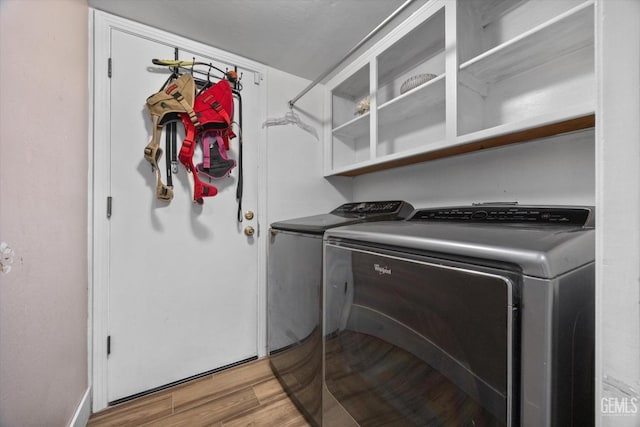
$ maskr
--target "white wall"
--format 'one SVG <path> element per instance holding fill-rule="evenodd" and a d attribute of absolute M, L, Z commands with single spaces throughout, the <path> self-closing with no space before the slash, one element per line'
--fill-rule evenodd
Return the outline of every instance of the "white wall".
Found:
<path fill-rule="evenodd" d="M 601 0 L 596 10 L 597 74 L 601 89 L 598 94 L 597 127 L 598 131 L 596 168 L 598 181 L 596 196 L 598 210 L 596 246 L 597 275 L 596 284 L 597 303 L 596 318 L 598 328 L 596 333 L 597 351 L 596 381 L 598 426 L 640 426 L 640 144 L 640 19 L 640 2 L 636 0 Z"/>
<path fill-rule="evenodd" d="M 88 8 L 85 0 L 50 0 L 44 1 L 0 0 L 0 240 L 6 241 L 16 251 L 12 272 L 0 276 L 0 426 L 63 426 L 69 423 L 87 388 L 87 244 Z"/>
<path fill-rule="evenodd" d="M 353 198 L 350 178 L 337 177 L 327 180 L 323 178 L 322 160 L 323 98 L 324 94 L 321 86 L 317 86 L 295 103 L 294 112 L 306 123 L 317 129 L 318 140 L 311 134 L 292 124 L 267 127 L 267 157 L 268 179 L 267 186 L 268 220 L 269 224 L 275 221 L 310 215 L 325 213 Z M 269 119 L 279 118 L 289 111 L 288 102 L 307 86 L 309 81 L 269 67 L 267 76 L 268 92 L 268 108 L 267 115 Z"/>
<path fill-rule="evenodd" d="M 359 200 L 401 199 L 411 202 L 416 207 L 468 205 L 473 202 L 501 202 L 516 201 L 522 204 L 594 204 L 594 130 L 587 130 L 570 134 L 456 156 L 357 177 L 354 181 L 354 199 Z"/>

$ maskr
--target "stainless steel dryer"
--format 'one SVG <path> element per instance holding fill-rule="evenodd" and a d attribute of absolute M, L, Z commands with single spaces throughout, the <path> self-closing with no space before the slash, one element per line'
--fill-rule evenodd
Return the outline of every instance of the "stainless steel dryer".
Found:
<path fill-rule="evenodd" d="M 293 400 L 311 423 L 322 426 L 322 342 L 321 335 L 322 313 L 322 238 L 325 231 L 333 227 L 358 223 L 406 219 L 414 209 L 409 203 L 401 201 L 375 201 L 343 204 L 329 213 L 277 222 L 271 224 L 271 237 L 268 258 L 268 299 L 267 304 L 268 326 L 268 351 L 272 369 Z"/>
<path fill-rule="evenodd" d="M 325 383 L 340 408 L 326 425 L 469 426 L 584 426 L 594 425 L 594 248 L 593 209 L 576 207 L 480 205 L 467 207 L 417 210 L 408 221 L 353 225 L 329 230 L 325 233 Z"/>

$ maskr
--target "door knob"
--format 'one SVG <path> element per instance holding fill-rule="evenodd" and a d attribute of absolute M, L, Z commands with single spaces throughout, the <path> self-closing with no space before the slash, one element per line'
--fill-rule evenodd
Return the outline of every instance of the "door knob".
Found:
<path fill-rule="evenodd" d="M 255 230 L 252 226 L 248 226 L 244 228 L 244 232 L 246 236 L 250 237 L 254 235 L 255 231 Z"/>
<path fill-rule="evenodd" d="M 250 220 L 252 220 L 254 217 L 254 212 L 250 210 L 244 214 L 245 219 Z"/>

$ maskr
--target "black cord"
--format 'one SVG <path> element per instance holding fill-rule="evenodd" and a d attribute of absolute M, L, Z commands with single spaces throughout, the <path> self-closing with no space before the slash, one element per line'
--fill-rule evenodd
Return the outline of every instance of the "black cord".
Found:
<path fill-rule="evenodd" d="M 242 209 L 243 187 L 243 132 L 242 99 L 239 91 L 233 89 L 233 94 L 237 96 L 239 101 L 239 126 L 240 130 L 239 135 L 238 173 L 238 181 L 236 191 L 236 199 L 238 204 L 237 217 L 237 222 L 242 222 Z"/>

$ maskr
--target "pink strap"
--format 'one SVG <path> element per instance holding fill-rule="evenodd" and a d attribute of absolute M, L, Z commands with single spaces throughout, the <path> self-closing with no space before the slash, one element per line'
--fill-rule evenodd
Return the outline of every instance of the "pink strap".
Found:
<path fill-rule="evenodd" d="M 216 134 L 216 139 L 218 143 L 219 151 L 222 157 L 226 160 L 228 160 L 228 157 L 227 157 L 223 139 L 220 134 Z"/>
<path fill-rule="evenodd" d="M 209 133 L 205 133 L 203 137 L 203 142 L 202 146 L 203 152 L 203 161 L 205 169 L 210 167 L 210 155 L 211 137 Z"/>

